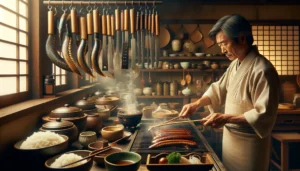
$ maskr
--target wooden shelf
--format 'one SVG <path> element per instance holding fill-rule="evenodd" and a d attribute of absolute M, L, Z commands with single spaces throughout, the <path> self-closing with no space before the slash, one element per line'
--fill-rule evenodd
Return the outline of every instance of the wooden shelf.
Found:
<path fill-rule="evenodd" d="M 227 60 L 229 61 L 227 57 L 225 56 L 212 56 L 208 57 L 204 56 L 199 57 L 195 56 L 188 56 L 190 57 L 185 56 L 181 57 L 181 56 L 174 57 L 170 57 L 162 56 L 164 57 L 160 57 L 159 60 L 182 60 L 180 61 L 185 60 Z"/>
<path fill-rule="evenodd" d="M 204 69 L 206 70 L 194 69 L 141 69 L 142 72 L 183 72 L 183 71 L 184 70 L 184 72 L 224 72 L 226 70 L 224 69 Z"/>

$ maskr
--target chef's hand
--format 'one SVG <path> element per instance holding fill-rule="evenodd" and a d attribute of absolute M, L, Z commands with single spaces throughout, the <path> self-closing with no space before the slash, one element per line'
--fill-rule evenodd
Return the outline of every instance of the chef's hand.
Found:
<path fill-rule="evenodd" d="M 191 103 L 184 105 L 180 113 L 179 114 L 180 117 L 184 118 L 188 117 L 197 111 L 199 107 L 196 103 Z"/>
<path fill-rule="evenodd" d="M 230 117 L 230 115 L 228 115 L 220 113 L 213 113 L 209 115 L 202 119 L 203 120 L 202 122 L 204 126 L 211 126 L 215 128 L 218 128 L 223 127 L 227 122 L 228 124 L 228 120 Z"/>

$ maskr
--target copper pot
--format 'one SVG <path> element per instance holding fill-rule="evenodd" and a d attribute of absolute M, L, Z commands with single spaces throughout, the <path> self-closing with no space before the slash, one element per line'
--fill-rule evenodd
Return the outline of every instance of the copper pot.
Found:
<path fill-rule="evenodd" d="M 49 131 L 57 133 L 61 135 L 65 135 L 69 137 L 69 143 L 71 143 L 77 140 L 79 134 L 78 129 L 72 122 L 66 121 L 61 120 L 61 118 L 59 118 L 55 121 L 48 122 L 44 124 L 43 124 L 41 128 L 40 127 L 40 131 Z"/>

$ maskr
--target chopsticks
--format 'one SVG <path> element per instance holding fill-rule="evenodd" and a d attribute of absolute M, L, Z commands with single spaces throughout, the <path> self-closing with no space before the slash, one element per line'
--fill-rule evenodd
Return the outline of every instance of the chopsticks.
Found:
<path fill-rule="evenodd" d="M 197 122 L 201 122 L 205 120 L 203 119 L 199 119 L 201 120 L 191 120 L 185 121 L 171 122 L 161 124 L 155 125 L 149 128 L 148 130 L 150 130 L 156 127 L 164 126 L 168 125 L 177 124 L 186 123 Z"/>
<path fill-rule="evenodd" d="M 148 132 L 149 131 L 155 127 L 161 126 L 168 123 L 173 121 L 181 117 L 179 116 L 176 117 L 164 122 L 157 125 L 151 126 L 148 128 Z"/>
<path fill-rule="evenodd" d="M 66 167 L 81 161 L 91 158 L 101 153 L 111 149 L 111 146 L 108 146 L 101 149 L 93 151 L 95 152 L 94 153 L 94 154 L 88 156 L 76 161 L 70 163 L 62 166 L 60 167 L 62 168 Z M 98 151 L 96 152 L 94 151 Z"/>

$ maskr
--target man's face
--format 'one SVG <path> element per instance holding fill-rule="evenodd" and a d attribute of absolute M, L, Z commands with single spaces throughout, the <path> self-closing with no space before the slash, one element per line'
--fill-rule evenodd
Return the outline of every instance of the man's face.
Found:
<path fill-rule="evenodd" d="M 223 31 L 220 31 L 216 36 L 216 42 L 221 49 L 221 52 L 227 56 L 231 61 L 237 58 L 239 54 L 239 44 L 238 44 L 233 40 L 228 38 Z"/>

